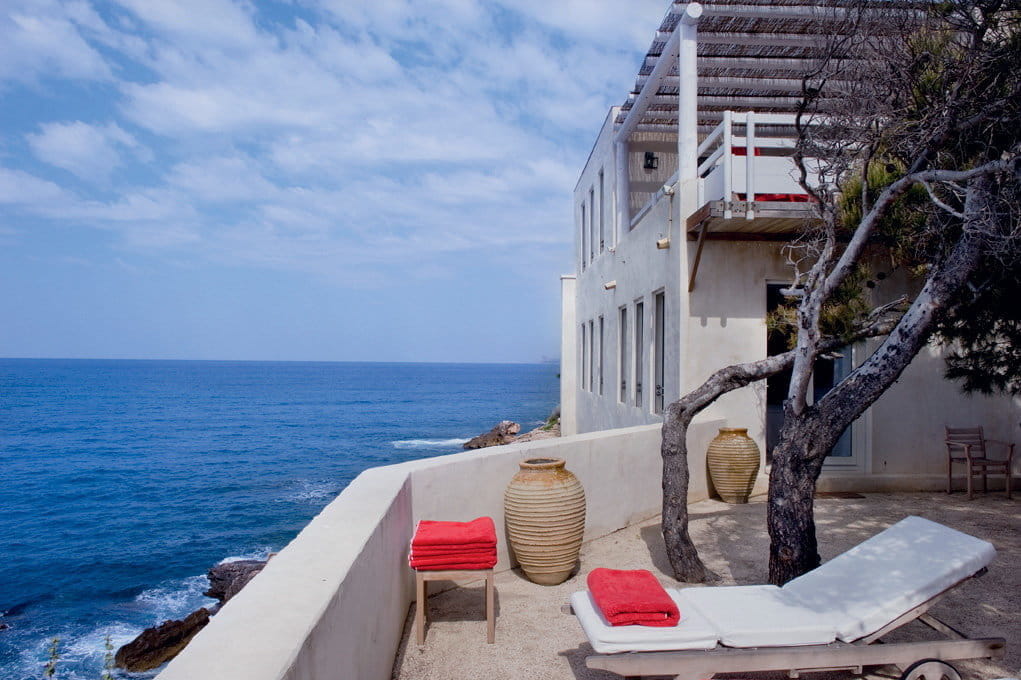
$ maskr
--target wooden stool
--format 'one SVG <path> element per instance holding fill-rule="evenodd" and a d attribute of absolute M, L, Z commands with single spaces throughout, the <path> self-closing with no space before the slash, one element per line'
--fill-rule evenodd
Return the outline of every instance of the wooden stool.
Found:
<path fill-rule="evenodd" d="M 416 607 L 415 622 L 417 645 L 423 645 L 425 641 L 426 606 L 427 596 L 427 582 L 441 580 L 462 580 L 466 579 L 477 580 L 481 578 L 485 580 L 485 588 L 487 631 L 487 642 L 492 645 L 495 641 L 495 626 L 493 568 L 488 569 L 470 570 L 416 571 Z"/>

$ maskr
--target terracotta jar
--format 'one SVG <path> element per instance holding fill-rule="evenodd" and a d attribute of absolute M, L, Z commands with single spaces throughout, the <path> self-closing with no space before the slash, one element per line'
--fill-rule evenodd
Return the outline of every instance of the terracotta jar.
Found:
<path fill-rule="evenodd" d="M 760 453 L 756 444 L 747 434 L 747 428 L 720 428 L 719 433 L 708 446 L 707 455 L 707 463 L 712 482 L 721 499 L 729 503 L 747 503 L 755 481 L 760 462 Z"/>
<path fill-rule="evenodd" d="M 513 553 L 528 578 L 537 584 L 555 585 L 566 581 L 576 566 L 584 532 L 585 516 L 585 497 L 583 488 L 574 474 L 566 470 L 564 459 L 544 458 L 533 458 L 519 462 L 520 470 L 512 479 L 505 491 L 504 502 L 507 537 Z"/>

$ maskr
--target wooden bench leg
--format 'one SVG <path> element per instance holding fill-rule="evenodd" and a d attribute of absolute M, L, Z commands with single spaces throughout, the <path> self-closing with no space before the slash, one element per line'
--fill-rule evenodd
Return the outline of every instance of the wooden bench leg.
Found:
<path fill-rule="evenodd" d="M 427 585 L 424 575 L 420 572 L 416 572 L 416 612 L 415 617 L 416 639 L 418 645 L 424 645 L 425 637 Z"/>
<path fill-rule="evenodd" d="M 489 571 L 485 579 L 485 586 L 487 629 L 487 642 L 492 645 L 495 641 L 495 614 L 494 577 L 492 570 Z"/>

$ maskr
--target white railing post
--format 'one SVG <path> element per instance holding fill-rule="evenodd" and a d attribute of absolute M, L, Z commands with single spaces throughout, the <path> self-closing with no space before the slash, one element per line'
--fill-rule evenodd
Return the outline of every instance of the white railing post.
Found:
<path fill-rule="evenodd" d="M 754 182 L 755 174 L 755 158 L 756 152 L 755 129 L 755 115 L 753 111 L 747 111 L 746 117 L 746 220 L 754 220 L 755 190 Z"/>
<path fill-rule="evenodd" d="M 732 147 L 732 112 L 728 110 L 723 113 L 723 137 L 722 141 L 723 161 L 723 181 L 724 219 L 732 219 L 733 184 L 732 171 L 733 162 L 732 157 L 733 152 Z"/>

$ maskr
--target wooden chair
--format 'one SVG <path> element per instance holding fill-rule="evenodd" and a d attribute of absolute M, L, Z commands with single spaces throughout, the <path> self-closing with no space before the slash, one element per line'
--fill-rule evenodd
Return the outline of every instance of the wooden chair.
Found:
<path fill-rule="evenodd" d="M 1005 474 L 1006 494 L 1009 500 L 1012 496 L 1012 462 L 1015 444 L 984 438 L 983 427 L 957 428 L 945 427 L 948 458 L 947 469 L 947 494 L 952 492 L 952 468 L 954 463 L 965 463 L 967 470 L 967 497 L 970 501 L 973 497 L 973 476 L 977 473 L 981 473 L 983 493 L 987 492 L 987 477 L 989 472 Z M 994 444 L 1004 447 L 1007 453 L 1006 459 L 992 459 L 987 456 L 987 444 Z"/>

